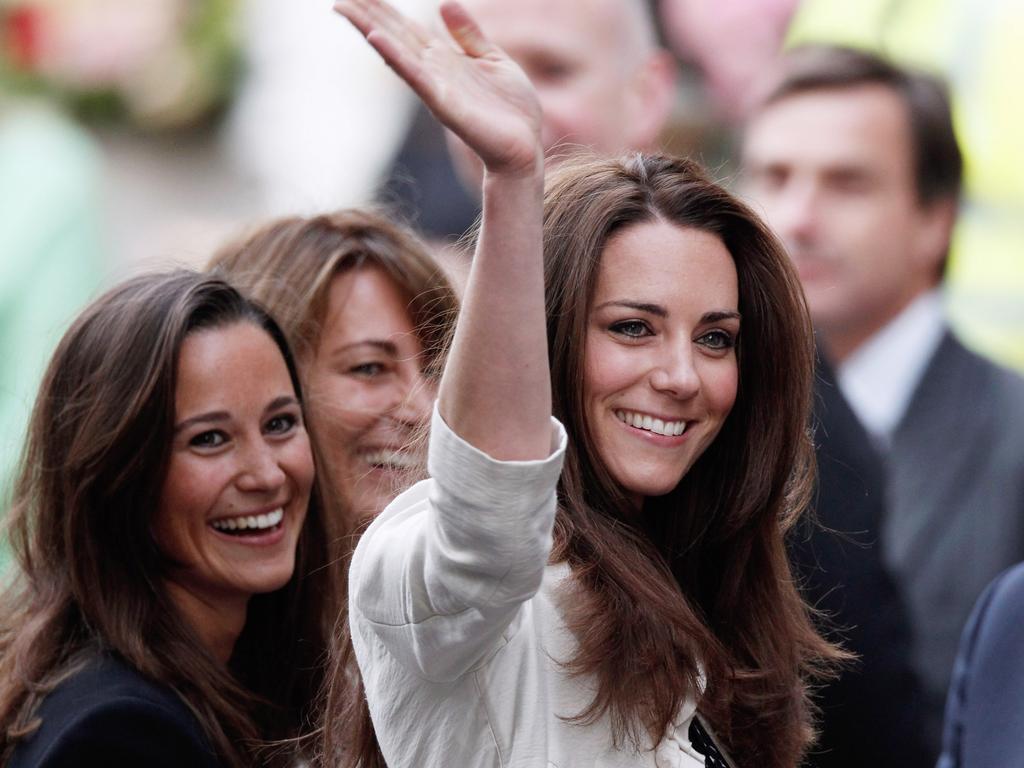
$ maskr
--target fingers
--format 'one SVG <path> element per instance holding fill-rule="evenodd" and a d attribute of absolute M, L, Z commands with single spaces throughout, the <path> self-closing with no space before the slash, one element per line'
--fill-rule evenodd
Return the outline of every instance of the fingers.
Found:
<path fill-rule="evenodd" d="M 474 58 L 481 57 L 494 52 L 496 48 L 486 37 L 476 22 L 461 4 L 452 0 L 442 3 L 440 10 L 442 18 L 450 34 L 455 41 L 466 54 Z"/>
<path fill-rule="evenodd" d="M 399 13 L 389 4 L 380 0 L 340 0 L 334 4 L 334 10 L 344 16 L 366 37 L 373 31 L 385 32 L 401 45 L 407 47 L 410 51 L 420 49 L 429 44 L 431 37 L 422 27 Z"/>
<path fill-rule="evenodd" d="M 375 49 L 389 67 L 412 87 L 415 92 L 429 105 L 433 94 L 428 78 L 424 75 L 421 59 L 422 52 L 427 45 L 426 35 L 411 22 L 400 15 L 389 5 L 378 0 L 340 0 L 334 4 L 334 10 L 349 20 Z"/>
<path fill-rule="evenodd" d="M 428 106 L 432 106 L 433 94 L 430 81 L 424 74 L 419 58 L 410 53 L 406 47 L 398 43 L 395 38 L 388 33 L 383 31 L 373 30 L 368 34 L 366 39 L 393 71 L 401 77 L 417 94 Z"/>

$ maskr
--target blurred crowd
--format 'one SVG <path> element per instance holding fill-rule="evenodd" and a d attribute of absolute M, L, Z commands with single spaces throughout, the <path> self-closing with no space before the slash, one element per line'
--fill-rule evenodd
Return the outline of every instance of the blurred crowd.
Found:
<path fill-rule="evenodd" d="M 998 577 L 1024 558 L 1024 274 L 1024 94 L 1015 76 L 1024 59 L 1024 0 L 463 0 L 484 31 L 520 65 L 536 89 L 543 112 L 541 138 L 550 169 L 567 157 L 661 151 L 694 158 L 760 215 L 784 245 L 799 275 L 816 333 L 818 362 L 813 423 L 819 477 L 811 516 L 790 535 L 789 552 L 804 596 L 818 611 L 824 635 L 857 656 L 819 695 L 821 735 L 807 766 L 1014 765 L 1024 758 L 1024 674 L 1017 650 L 1023 631 L 1005 612 L 1024 608 L 1019 573 Z M 412 336 L 439 301 L 452 321 L 471 258 L 465 239 L 479 217 L 482 168 L 473 153 L 423 108 L 353 31 L 335 23 L 327 2 L 265 0 L 0 0 L 0 275 L 0 477 L 7 498 L 45 363 L 71 320 L 101 289 L 153 265 L 213 265 L 266 306 L 289 337 L 310 345 L 321 368 L 309 374 L 317 402 L 345 401 L 342 415 L 314 412 L 310 421 L 348 425 L 316 436 L 332 466 L 402 465 L 396 446 L 429 421 L 431 375 L 407 364 L 442 338 L 420 335 L 412 352 L 376 342 L 375 359 L 344 364 L 394 366 L 393 391 L 329 388 L 335 351 L 321 360 L 300 308 L 315 294 L 339 339 L 369 326 L 383 339 Z M 357 486 L 361 466 L 331 480 L 329 495 L 367 501 L 355 514 L 369 520 L 408 478 L 396 471 L 382 497 Z M 425 238 L 444 275 L 401 254 L 414 249 L 380 217 L 333 212 L 372 203 Z M 352 413 L 390 408 L 403 402 L 396 433 L 380 436 Z M 378 254 L 326 267 L 305 249 L 331 239 L 335 250 Z M 436 2 L 404 0 L 397 7 L 432 24 Z M 435 305 L 408 303 L 429 290 Z M 335 289 L 315 282 L 335 273 Z M 328 445 L 352 445 L 336 456 Z"/>

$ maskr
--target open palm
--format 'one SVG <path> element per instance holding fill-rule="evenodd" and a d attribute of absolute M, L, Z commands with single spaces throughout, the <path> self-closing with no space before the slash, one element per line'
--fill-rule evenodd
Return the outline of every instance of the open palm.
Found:
<path fill-rule="evenodd" d="M 334 5 L 367 39 L 392 69 L 409 84 L 438 119 L 464 141 L 479 157 L 488 171 L 514 174 L 535 172 L 542 160 L 540 137 L 540 107 L 533 87 L 519 66 L 486 38 L 462 6 L 454 2 L 443 2 L 440 12 L 452 39 L 431 31 L 403 16 L 384 0 L 342 0 Z"/>

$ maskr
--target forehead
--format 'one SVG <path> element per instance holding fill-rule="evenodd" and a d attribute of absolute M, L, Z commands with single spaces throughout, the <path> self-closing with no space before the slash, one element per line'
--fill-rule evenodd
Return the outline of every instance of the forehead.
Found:
<path fill-rule="evenodd" d="M 371 336 L 376 339 L 385 339 L 397 334 L 412 334 L 413 323 L 408 307 L 409 301 L 402 290 L 385 270 L 378 266 L 369 265 L 345 271 L 333 277 L 328 287 L 326 314 L 322 332 L 325 342 L 332 343 Z"/>
<path fill-rule="evenodd" d="M 193 410 L 215 408 L 229 410 L 252 405 L 261 409 L 272 399 L 285 395 L 295 395 L 283 355 L 275 342 L 265 330 L 250 322 L 244 321 L 225 326 L 199 330 L 186 335 L 179 352 L 178 378 L 175 400 L 179 417 Z"/>
<path fill-rule="evenodd" d="M 567 55 L 600 53 L 606 57 L 610 46 L 629 40 L 634 22 L 629 4 L 640 0 L 468 0 L 466 4 L 485 32 L 491 39 L 515 58 L 534 52 L 561 52 Z"/>
<path fill-rule="evenodd" d="M 754 167 L 775 164 L 825 169 L 834 166 L 876 168 L 888 175 L 908 181 L 913 163 L 909 124 L 905 106 L 898 95 L 885 86 L 871 84 L 850 87 L 817 89 L 786 96 L 760 110 L 749 122 L 744 140 L 743 155 L 745 164 Z"/>
<path fill-rule="evenodd" d="M 734 260 L 719 237 L 703 230 L 656 221 L 630 225 L 617 233 L 609 240 L 602 254 L 593 304 L 625 299 L 637 302 L 656 303 L 667 309 L 670 313 L 701 314 L 714 310 L 738 311 L 738 281 Z"/>

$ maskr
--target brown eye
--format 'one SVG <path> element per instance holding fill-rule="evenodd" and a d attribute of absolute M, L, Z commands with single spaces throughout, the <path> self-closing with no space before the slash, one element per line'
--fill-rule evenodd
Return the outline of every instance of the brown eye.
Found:
<path fill-rule="evenodd" d="M 296 416 L 289 414 L 284 414 L 275 416 L 268 420 L 265 426 L 264 431 L 271 434 L 284 434 L 289 432 L 297 425 L 298 421 Z"/>
<path fill-rule="evenodd" d="M 224 432 L 217 430 L 210 430 L 198 434 L 192 437 L 189 441 L 190 446 L 201 448 L 215 448 L 220 446 L 227 442 L 227 437 Z"/>

